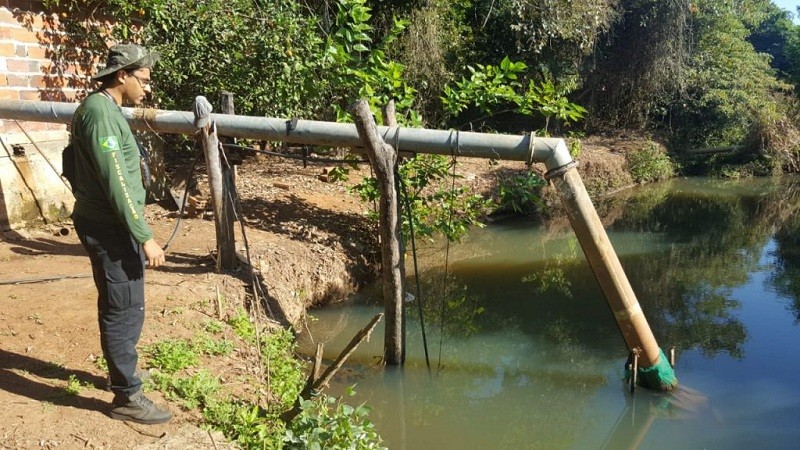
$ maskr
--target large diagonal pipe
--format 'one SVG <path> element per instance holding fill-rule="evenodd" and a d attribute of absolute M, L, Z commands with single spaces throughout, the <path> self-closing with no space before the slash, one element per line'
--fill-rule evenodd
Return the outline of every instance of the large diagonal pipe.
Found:
<path fill-rule="evenodd" d="M 610 307 L 627 346 L 640 357 L 640 367 L 645 376 L 639 380 L 653 389 L 669 390 L 678 385 L 673 371 L 659 347 L 578 173 L 563 139 L 510 135 L 395 127 L 377 127 L 382 137 L 399 151 L 476 157 L 544 163 L 566 209 L 572 226 Z M 218 114 L 212 114 L 211 120 L 215 122 L 220 135 L 253 139 L 339 147 L 359 148 L 363 145 L 355 125 L 338 123 Z M 192 112 L 123 108 L 123 113 L 133 129 L 166 133 L 193 134 L 197 132 Z M 78 104 L 71 103 L 0 100 L 0 119 L 11 119 L 69 124 Z"/>

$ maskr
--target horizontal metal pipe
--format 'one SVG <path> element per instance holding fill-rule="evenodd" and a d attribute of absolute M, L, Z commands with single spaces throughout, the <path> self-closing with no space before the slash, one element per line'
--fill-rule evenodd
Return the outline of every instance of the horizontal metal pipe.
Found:
<path fill-rule="evenodd" d="M 534 137 L 527 135 L 492 134 L 459 131 L 379 126 L 379 132 L 386 141 L 401 151 L 433 154 L 465 156 L 544 163 L 549 171 L 573 162 L 563 139 Z M 218 134 L 225 136 L 292 143 L 340 147 L 361 148 L 363 145 L 354 124 L 219 114 L 211 114 L 211 120 L 217 123 Z M 189 112 L 149 109 L 121 108 L 132 129 L 177 134 L 195 134 L 198 130 L 194 125 L 194 114 Z M 70 124 L 78 103 L 0 100 L 0 119 L 9 119 Z"/>

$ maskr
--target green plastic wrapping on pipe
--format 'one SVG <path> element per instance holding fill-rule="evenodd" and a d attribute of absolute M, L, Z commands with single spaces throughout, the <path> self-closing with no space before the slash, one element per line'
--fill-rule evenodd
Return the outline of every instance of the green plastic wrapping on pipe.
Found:
<path fill-rule="evenodd" d="M 674 370 L 669 363 L 669 361 L 662 349 L 659 349 L 660 355 L 658 362 L 654 365 L 650 367 L 638 367 L 638 384 L 649 389 L 661 391 L 670 391 L 679 385 Z M 626 379 L 630 379 L 631 374 L 629 369 L 626 368 Z"/>

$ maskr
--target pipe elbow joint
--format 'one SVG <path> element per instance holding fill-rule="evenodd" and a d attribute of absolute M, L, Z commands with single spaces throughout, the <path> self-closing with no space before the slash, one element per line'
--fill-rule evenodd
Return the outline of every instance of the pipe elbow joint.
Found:
<path fill-rule="evenodd" d="M 558 138 L 538 138 L 532 137 L 532 150 L 529 162 L 540 162 L 544 163 L 549 173 L 550 172 L 569 165 L 574 162 L 564 139 Z"/>

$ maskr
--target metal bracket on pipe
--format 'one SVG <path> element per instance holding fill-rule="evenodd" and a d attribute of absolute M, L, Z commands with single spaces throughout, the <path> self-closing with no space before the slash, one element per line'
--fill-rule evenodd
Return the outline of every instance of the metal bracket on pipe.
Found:
<path fill-rule="evenodd" d="M 574 160 L 563 166 L 553 169 L 545 173 L 543 177 L 546 180 L 563 175 L 564 174 L 578 165 L 578 162 Z"/>
<path fill-rule="evenodd" d="M 528 153 L 526 157 L 525 164 L 530 167 L 535 161 L 534 159 L 535 145 L 535 132 L 531 132 L 529 136 L 529 140 Z"/>

